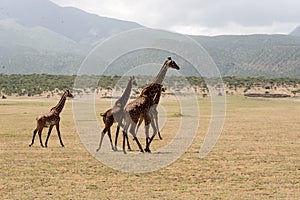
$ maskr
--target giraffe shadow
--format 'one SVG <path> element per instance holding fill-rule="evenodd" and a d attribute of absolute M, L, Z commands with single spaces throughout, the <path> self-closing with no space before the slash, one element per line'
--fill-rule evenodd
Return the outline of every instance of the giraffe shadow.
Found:
<path fill-rule="evenodd" d="M 172 154 L 174 152 L 152 152 L 151 154 L 159 155 L 163 154 L 161 155 L 166 154 Z"/>

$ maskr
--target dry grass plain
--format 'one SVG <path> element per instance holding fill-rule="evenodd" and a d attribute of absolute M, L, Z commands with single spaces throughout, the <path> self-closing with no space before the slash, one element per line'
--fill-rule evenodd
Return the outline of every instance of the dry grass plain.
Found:
<path fill-rule="evenodd" d="M 36 115 L 47 112 L 56 103 L 57 99 L 53 100 L 41 99 L 8 99 L 0 101 L 0 144 L 0 176 L 0 199 L 297 199 L 300 195 L 300 99 L 295 98 L 283 99 L 254 99 L 234 96 L 227 98 L 227 114 L 224 128 L 221 136 L 217 144 L 209 155 L 202 159 L 198 157 L 200 147 L 207 129 L 210 116 L 210 105 L 208 99 L 200 99 L 201 123 L 196 137 L 187 152 L 178 160 L 165 168 L 155 172 L 138 174 L 120 172 L 105 166 L 95 159 L 86 151 L 77 134 L 73 119 L 71 101 L 67 103 L 61 115 L 61 126 L 62 138 L 65 144 L 64 148 L 60 147 L 58 137 L 54 128 L 48 144 L 49 148 L 41 148 L 37 140 L 33 147 L 28 147 L 36 124 L 35 119 Z M 178 109 L 173 103 L 165 100 L 161 103 L 169 110 L 170 121 L 162 131 L 163 141 L 155 140 L 153 145 L 162 145 L 172 139 L 172 128 L 179 121 Z M 98 110 L 104 112 L 108 106 L 107 100 L 96 104 Z M 44 141 L 48 129 L 44 129 Z M 132 148 L 137 146 L 132 142 Z"/>

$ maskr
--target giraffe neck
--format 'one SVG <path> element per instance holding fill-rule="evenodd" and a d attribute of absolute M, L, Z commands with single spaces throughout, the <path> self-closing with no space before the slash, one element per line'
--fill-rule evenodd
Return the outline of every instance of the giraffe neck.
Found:
<path fill-rule="evenodd" d="M 66 98 L 66 94 L 64 93 L 60 100 L 57 104 L 57 105 L 52 108 L 51 109 L 52 112 L 53 110 L 59 115 L 61 112 L 65 104 Z"/>
<path fill-rule="evenodd" d="M 158 104 L 160 99 L 161 94 L 161 90 L 158 92 L 157 93 L 154 98 L 153 102 L 154 104 Z"/>
<path fill-rule="evenodd" d="M 167 64 L 166 66 L 165 64 L 161 69 L 156 77 L 153 81 L 152 83 L 162 84 L 163 81 L 167 72 L 168 68 Z"/>
<path fill-rule="evenodd" d="M 158 104 L 158 103 L 160 99 L 162 83 L 164 79 L 168 69 L 168 66 L 164 64 L 163 66 L 155 78 L 150 85 L 143 89 L 143 92 L 142 90 L 141 95 L 144 95 L 145 93 L 149 93 L 149 90 L 152 94 L 151 99 L 152 97 L 152 103 L 154 104 Z M 155 103 L 156 101 L 157 103 Z"/>
<path fill-rule="evenodd" d="M 120 98 L 116 101 L 115 105 L 119 104 L 122 108 L 123 107 L 125 106 L 129 99 L 132 87 L 132 85 L 131 81 L 129 81 L 125 90 Z"/>

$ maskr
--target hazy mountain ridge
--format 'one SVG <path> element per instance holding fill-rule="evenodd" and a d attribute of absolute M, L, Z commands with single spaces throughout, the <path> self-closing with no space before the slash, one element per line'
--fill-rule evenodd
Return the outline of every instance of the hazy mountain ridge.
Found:
<path fill-rule="evenodd" d="M 199 36 L 192 37 L 201 44 L 208 52 L 219 68 L 222 75 L 229 76 L 285 76 L 300 77 L 300 37 L 296 37 L 287 35 L 245 35 L 241 36 L 217 36 L 213 37 Z"/>
<path fill-rule="evenodd" d="M 37 26 L 39 27 L 27 27 L 17 23 L 14 19 L 5 19 L 0 21 L 0 35 L 1 41 L 0 46 L 5 47 L 21 46 L 30 48 L 34 49 L 38 51 L 47 51 L 66 52 L 79 53 L 82 51 L 80 46 L 72 40 L 64 36 L 43 27 Z"/>
<path fill-rule="evenodd" d="M 81 63 L 89 51 L 99 42 L 117 33 L 142 26 L 136 23 L 109 18 L 99 16 L 85 12 L 76 8 L 66 7 L 61 7 L 48 0 L 0 0 L 0 73 L 38 73 L 61 74 L 76 74 Z M 223 76 L 247 76 L 300 77 L 300 36 L 299 38 L 300 26 L 289 35 L 253 35 L 207 36 L 190 36 L 205 48 L 218 66 Z M 190 74 L 188 71 L 184 74 Z"/>
<path fill-rule="evenodd" d="M 41 26 L 65 36 L 81 44 L 90 46 L 90 44 L 100 41 L 109 36 L 130 29 L 142 27 L 142 26 L 134 22 L 123 21 L 111 18 L 103 17 L 93 14 L 91 14 L 79 9 L 71 7 L 61 7 L 48 0 L 0 0 L 0 19 L 14 18 L 19 23 L 30 27 Z"/>
<path fill-rule="evenodd" d="M 61 7 L 47 0 L 0 0 L 0 67 L 0 73 L 39 73 L 62 74 L 76 74 L 79 67 L 86 54 L 98 43 L 108 37 L 117 33 L 135 28 L 142 27 L 139 24 L 110 18 L 102 17 L 82 11 L 76 8 L 66 7 Z"/>
<path fill-rule="evenodd" d="M 0 62 L 1 66 L 0 71 L 2 73 L 53 73 L 74 73 L 84 57 L 85 51 L 74 41 L 57 33 L 51 31 L 43 27 L 26 27 L 19 24 L 12 19 L 6 19 L 4 20 L 0 20 Z"/>
<path fill-rule="evenodd" d="M 300 37 L 300 25 L 294 29 L 290 34 L 292 36 L 296 36 Z"/>

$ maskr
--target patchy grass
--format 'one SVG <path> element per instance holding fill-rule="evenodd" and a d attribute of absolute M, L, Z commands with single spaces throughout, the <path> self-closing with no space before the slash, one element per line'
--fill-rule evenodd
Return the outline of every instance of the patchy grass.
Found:
<path fill-rule="evenodd" d="M 198 156 L 200 147 L 207 130 L 210 118 L 210 104 L 207 98 L 199 100 L 201 112 L 201 123 L 197 135 L 188 151 L 178 160 L 164 169 L 150 173 L 141 174 L 125 173 L 114 170 L 102 164 L 91 156 L 82 145 L 76 131 L 73 119 L 71 103 L 67 102 L 66 106 L 61 115 L 61 132 L 65 147 L 61 148 L 54 128 L 48 144 L 49 148 L 41 148 L 37 141 L 32 148 L 27 147 L 31 140 L 32 132 L 35 127 L 35 116 L 46 112 L 57 103 L 50 100 L 44 101 L 40 99 L 36 101 L 26 99 L 10 100 L 3 100 L 0 104 L 0 120 L 1 124 L 0 135 L 0 177 L 0 199 L 138 199 L 253 199 L 297 199 L 300 195 L 300 142 L 299 99 L 261 99 L 238 97 L 228 97 L 227 102 L 227 115 L 223 132 L 217 144 L 209 155 L 202 160 Z M 177 126 L 180 117 L 172 117 L 180 112 L 176 103 L 169 101 L 161 101 L 162 105 L 168 109 L 167 116 L 171 116 L 162 131 L 163 141 L 156 139 L 153 143 L 153 148 L 158 148 L 172 140 L 172 129 Z M 96 108 L 97 112 L 102 112 L 109 108 L 109 102 L 105 100 L 97 102 Z M 44 140 L 48 129 L 45 129 L 43 134 Z M 136 146 L 132 141 L 132 147 Z"/>

